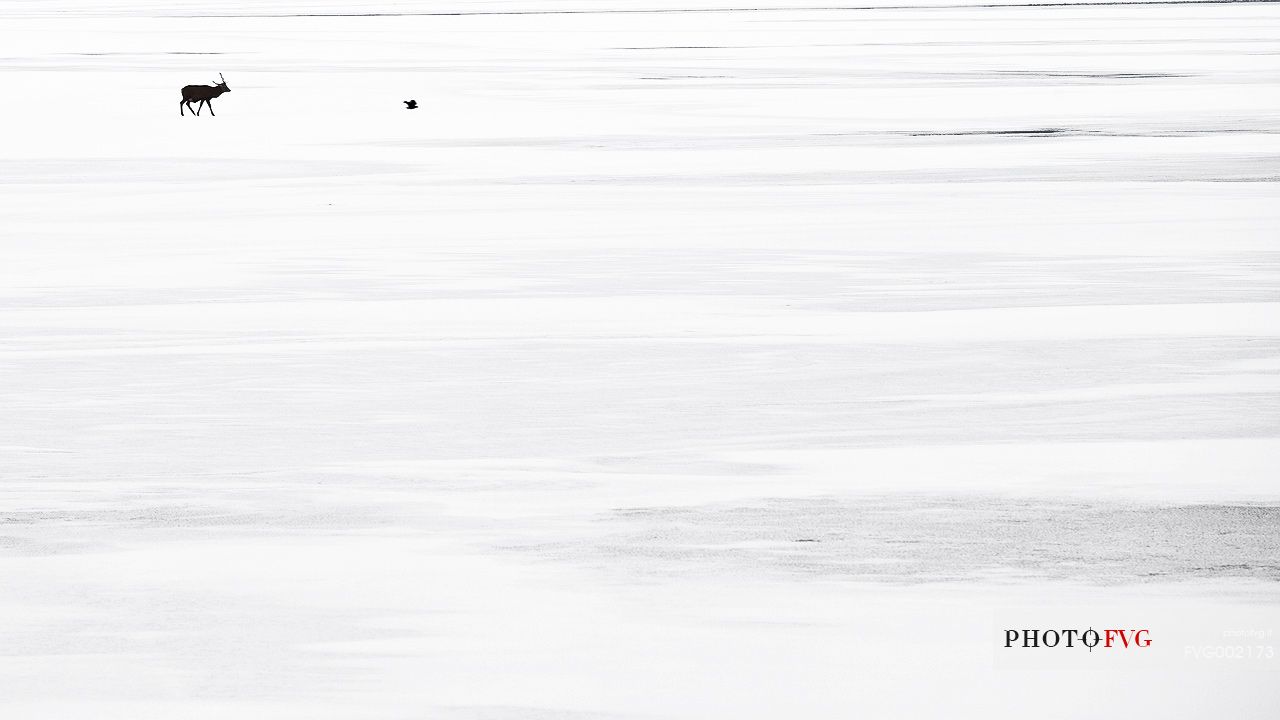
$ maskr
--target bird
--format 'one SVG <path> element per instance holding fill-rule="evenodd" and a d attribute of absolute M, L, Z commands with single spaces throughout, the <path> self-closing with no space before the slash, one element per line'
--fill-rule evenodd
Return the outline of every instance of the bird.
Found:
<path fill-rule="evenodd" d="M 403 101 L 406 106 L 409 110 L 417 109 L 418 105 L 416 100 L 412 100 Z"/>

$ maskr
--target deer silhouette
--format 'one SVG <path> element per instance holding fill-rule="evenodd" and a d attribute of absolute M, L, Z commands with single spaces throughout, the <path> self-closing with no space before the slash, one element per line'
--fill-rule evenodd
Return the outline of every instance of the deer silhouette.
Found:
<path fill-rule="evenodd" d="M 198 105 L 194 108 L 195 115 L 199 115 L 201 106 L 207 105 L 212 116 L 216 116 L 213 111 L 211 101 L 212 99 L 230 91 L 225 80 L 220 72 L 220 82 L 213 85 L 190 85 L 183 87 L 181 91 L 182 99 L 180 103 L 180 114 L 185 115 L 184 107 L 188 109 L 193 109 L 190 102 L 199 101 Z"/>

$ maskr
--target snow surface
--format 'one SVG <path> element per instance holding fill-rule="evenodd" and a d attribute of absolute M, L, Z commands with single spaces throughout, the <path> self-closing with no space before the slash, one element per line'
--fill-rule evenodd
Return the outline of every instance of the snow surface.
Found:
<path fill-rule="evenodd" d="M 33 2 L 0 3 L 0 718 L 522 718 L 1277 717 L 1280 662 L 1188 658 L 1187 646 L 1237 644 L 1231 632 L 1280 630 L 1280 255 L 1279 5 L 1270 3 L 841 9 L 629 2 Z M 1150 627 L 1155 643 L 1146 653 L 1020 654 L 999 648 L 1005 627 Z M 233 92 L 214 101 L 217 117 L 178 117 L 178 89 L 222 72 Z"/>

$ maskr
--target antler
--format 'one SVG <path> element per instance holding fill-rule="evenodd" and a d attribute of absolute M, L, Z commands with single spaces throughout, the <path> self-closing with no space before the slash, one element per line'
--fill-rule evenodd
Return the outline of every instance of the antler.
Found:
<path fill-rule="evenodd" d="M 221 83 L 224 84 L 225 84 L 225 77 L 224 79 L 221 72 L 219 75 Z"/>

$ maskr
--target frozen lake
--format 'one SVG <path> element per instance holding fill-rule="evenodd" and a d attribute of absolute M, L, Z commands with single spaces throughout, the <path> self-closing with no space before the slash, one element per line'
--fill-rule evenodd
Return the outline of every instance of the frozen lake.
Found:
<path fill-rule="evenodd" d="M 1280 3 L 817 9 L 790 0 L 747 11 L 717 0 L 684 8 L 628 2 L 277 2 L 0 2 L 0 553 L 0 716 L 7 718 L 514 719 L 1277 716 L 1280 660 L 1198 660 L 1185 652 L 1257 630 L 1273 646 L 1280 617 Z M 1027 667 L 999 645 L 1006 627 L 1150 627 L 1147 653 L 1082 655 L 1053 668 Z M 232 90 L 200 117 L 178 117 L 179 88 L 221 74 Z"/>

